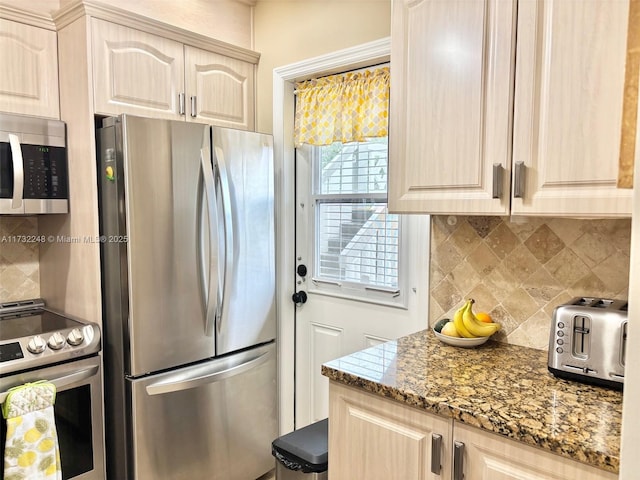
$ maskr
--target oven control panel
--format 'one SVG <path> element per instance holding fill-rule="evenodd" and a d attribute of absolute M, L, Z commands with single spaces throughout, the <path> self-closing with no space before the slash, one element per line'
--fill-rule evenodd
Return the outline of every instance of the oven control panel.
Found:
<path fill-rule="evenodd" d="M 13 342 L 9 343 L 0 345 L 0 362 L 10 361 L 18 359 L 24 358 L 23 352 L 19 342 Z"/>

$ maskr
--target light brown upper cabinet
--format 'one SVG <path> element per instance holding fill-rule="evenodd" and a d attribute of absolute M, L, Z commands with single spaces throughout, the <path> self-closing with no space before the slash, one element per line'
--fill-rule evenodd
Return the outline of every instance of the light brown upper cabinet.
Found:
<path fill-rule="evenodd" d="M 2 58 L 2 67 L 0 71 L 0 111 L 12 113 L 59 119 L 58 71 L 57 52 L 57 40 L 55 31 L 37 27 L 0 18 L 0 58 Z"/>
<path fill-rule="evenodd" d="M 631 216 L 631 191 L 616 188 L 624 77 L 625 48 L 628 1 L 586 2 L 579 0 L 486 0 L 473 2 L 461 0 L 393 0 L 392 29 L 389 201 L 390 211 L 442 214 L 518 215 L 600 217 Z"/>
<path fill-rule="evenodd" d="M 197 48 L 185 46 L 186 89 L 189 94 L 189 119 L 201 122 L 213 123 L 217 125 L 252 130 L 254 126 L 254 65 L 250 63 Z"/>
<path fill-rule="evenodd" d="M 127 113 L 160 118 L 181 119 L 249 130 L 254 129 L 254 64 L 198 48 L 156 35 L 94 18 L 92 22 L 92 36 L 95 112 L 102 114 L 114 114 Z"/>

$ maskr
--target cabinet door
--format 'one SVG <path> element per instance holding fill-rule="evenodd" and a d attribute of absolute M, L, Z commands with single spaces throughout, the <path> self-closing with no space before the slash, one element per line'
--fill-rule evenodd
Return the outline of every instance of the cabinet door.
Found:
<path fill-rule="evenodd" d="M 193 121 L 209 123 L 222 126 L 248 130 L 254 130 L 254 68 L 253 64 L 185 45 L 185 61 L 187 90 L 188 118 Z"/>
<path fill-rule="evenodd" d="M 507 214 L 509 207 L 510 162 L 513 61 L 515 33 L 515 0 L 401 0 L 393 2 L 392 22 L 390 123 L 389 196 L 389 209 L 395 212 Z M 494 182 L 494 163 L 498 174 Z"/>
<path fill-rule="evenodd" d="M 92 22 L 92 38 L 95 112 L 99 114 L 110 114 L 114 115 L 125 113 L 159 118 L 178 119 L 183 118 L 179 110 L 179 95 L 184 92 L 184 66 L 183 45 L 180 43 L 94 18 Z"/>
<path fill-rule="evenodd" d="M 440 417 L 336 383 L 330 383 L 329 439 L 329 478 L 336 480 L 366 479 L 371 480 L 438 480 L 451 478 L 451 420 Z M 441 434 L 440 473 L 432 473 L 432 437 Z"/>
<path fill-rule="evenodd" d="M 631 216 L 631 190 L 616 189 L 620 139 L 625 65 L 626 34 L 629 8 L 628 0 L 613 1 L 552 0 L 519 0 L 514 118 L 513 162 L 523 162 L 525 172 L 523 198 L 513 198 L 512 209 L 513 214 L 601 216 Z"/>
<path fill-rule="evenodd" d="M 619 478 L 615 474 L 571 460 L 513 440 L 503 438 L 491 433 L 487 433 L 477 428 L 454 422 L 454 442 L 460 442 L 464 443 L 463 456 L 463 468 L 464 476 L 456 476 L 454 471 L 454 478 L 461 478 L 477 480 L 520 480 L 524 479 L 551 480 L 577 479 L 584 480 L 611 480 Z"/>
<path fill-rule="evenodd" d="M 57 47 L 56 32 L 6 20 L 0 18 L 0 58 L 2 58 L 2 67 L 0 71 L 0 111 L 59 119 L 59 114 Z"/>

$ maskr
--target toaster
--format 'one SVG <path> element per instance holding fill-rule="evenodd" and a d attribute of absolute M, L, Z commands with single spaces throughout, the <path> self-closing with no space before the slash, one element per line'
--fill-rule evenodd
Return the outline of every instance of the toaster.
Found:
<path fill-rule="evenodd" d="M 559 306 L 554 309 L 549 341 L 548 362 L 548 370 L 557 377 L 619 389 L 623 389 L 624 379 L 627 330 L 627 301 L 586 297 L 576 297 L 568 303 Z"/>

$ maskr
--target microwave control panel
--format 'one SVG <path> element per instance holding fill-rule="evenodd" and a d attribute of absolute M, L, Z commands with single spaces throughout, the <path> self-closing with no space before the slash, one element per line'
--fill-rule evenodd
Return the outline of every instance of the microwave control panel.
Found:
<path fill-rule="evenodd" d="M 43 198 L 56 199 L 63 199 L 68 197 L 66 153 L 64 148 L 60 147 L 46 146 L 22 144 L 22 152 L 24 164 L 24 198 L 29 199 L 39 199 Z"/>

